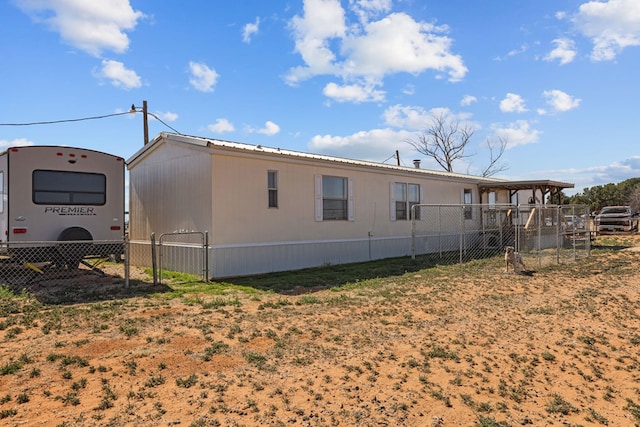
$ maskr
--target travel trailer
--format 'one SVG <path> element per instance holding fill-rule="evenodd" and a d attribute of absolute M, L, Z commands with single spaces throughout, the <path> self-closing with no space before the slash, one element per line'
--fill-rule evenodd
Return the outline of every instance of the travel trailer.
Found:
<path fill-rule="evenodd" d="M 28 146 L 10 148 L 0 154 L 0 227 L 4 232 L 0 239 L 0 256 L 13 261 L 34 263 L 39 262 L 52 262 L 68 268 L 77 268 L 83 257 L 117 255 L 122 253 L 124 231 L 124 159 L 113 155 L 87 149 L 58 146 Z"/>

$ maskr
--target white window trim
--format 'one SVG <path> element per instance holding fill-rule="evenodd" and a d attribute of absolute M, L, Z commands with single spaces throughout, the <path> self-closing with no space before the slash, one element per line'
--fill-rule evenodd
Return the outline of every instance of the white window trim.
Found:
<path fill-rule="evenodd" d="M 396 183 L 404 184 L 408 186 L 408 184 L 419 185 L 419 204 L 424 204 L 424 185 L 419 183 L 411 182 L 403 182 L 391 181 L 390 184 L 390 221 L 394 222 L 397 221 L 396 214 L 396 206 L 395 191 L 394 193 Z M 420 220 L 424 219 L 421 211 Z M 408 211 L 408 217 L 410 215 Z"/>
<path fill-rule="evenodd" d="M 319 222 L 323 222 L 323 196 L 322 181 L 323 175 L 315 175 L 315 221 Z M 347 179 L 347 220 L 351 222 L 355 221 L 355 212 L 354 189 L 353 178 L 344 177 Z"/>
<path fill-rule="evenodd" d="M 472 208 L 474 197 L 474 192 L 473 188 L 463 188 L 461 192 L 462 204 L 463 206 L 470 205 L 469 208 L 471 209 L 471 213 L 470 218 L 466 218 L 466 213 L 463 213 L 465 222 L 466 221 L 472 221 L 473 219 L 473 206 Z M 466 203 L 465 199 L 465 195 L 467 190 L 468 190 L 471 197 L 471 203 Z M 466 206 L 465 209 L 466 211 Z"/>

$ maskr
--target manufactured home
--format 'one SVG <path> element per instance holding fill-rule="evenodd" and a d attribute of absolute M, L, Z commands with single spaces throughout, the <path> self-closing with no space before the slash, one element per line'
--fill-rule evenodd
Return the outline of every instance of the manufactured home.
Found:
<path fill-rule="evenodd" d="M 533 186 L 490 178 L 423 169 L 418 166 L 408 167 L 325 156 L 248 144 L 169 133 L 162 133 L 127 160 L 130 180 L 129 233 L 132 247 L 131 256 L 150 252 L 135 247 L 149 245 L 151 234 L 208 232 L 207 271 L 215 278 L 281 271 L 411 255 L 411 211 L 415 204 L 492 204 L 509 203 L 528 187 L 534 197 L 543 198 L 544 192 L 572 184 L 541 182 Z M 131 261 L 140 265 L 148 264 L 148 258 Z M 477 217 L 469 216 L 465 221 L 478 221 Z"/>
<path fill-rule="evenodd" d="M 15 258 L 22 262 L 54 262 L 69 268 L 76 268 L 84 256 L 93 255 L 104 256 L 122 254 L 122 246 L 113 242 L 123 242 L 124 230 L 124 159 L 113 155 L 86 149 L 61 146 L 28 146 L 10 148 L 0 154 L 0 227 L 4 232 L 0 239 L 0 248 L 6 257 Z M 72 246 L 69 242 L 82 241 L 78 246 Z"/>

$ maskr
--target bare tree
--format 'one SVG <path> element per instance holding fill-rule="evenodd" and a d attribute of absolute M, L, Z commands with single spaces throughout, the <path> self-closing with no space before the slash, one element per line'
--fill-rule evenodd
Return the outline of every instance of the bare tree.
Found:
<path fill-rule="evenodd" d="M 442 168 L 449 172 L 453 172 L 453 162 L 470 156 L 463 153 L 474 132 L 473 128 L 469 125 L 463 125 L 457 120 L 453 121 L 447 120 L 443 113 L 437 116 L 432 116 L 432 122 L 430 126 L 426 128 L 424 132 L 415 138 L 407 141 L 410 144 L 419 152 L 434 159 Z"/>
<path fill-rule="evenodd" d="M 407 140 L 418 152 L 432 158 L 445 170 L 449 172 L 454 172 L 453 162 L 473 156 L 465 154 L 465 150 L 470 142 L 475 130 L 471 125 L 462 123 L 458 120 L 450 120 L 442 113 L 438 115 L 433 115 L 431 125 L 415 138 Z M 507 169 L 506 165 L 498 162 L 506 150 L 507 141 L 500 137 L 497 144 L 486 141 L 490 151 L 490 163 L 482 172 L 483 177 L 491 176 Z"/>
<path fill-rule="evenodd" d="M 506 149 L 507 145 L 507 140 L 499 136 L 497 143 L 493 143 L 487 139 L 487 146 L 489 147 L 490 157 L 489 165 L 483 169 L 481 176 L 484 177 L 489 177 L 504 171 L 508 169 L 507 163 L 499 163 L 499 161 L 503 155 Z"/>

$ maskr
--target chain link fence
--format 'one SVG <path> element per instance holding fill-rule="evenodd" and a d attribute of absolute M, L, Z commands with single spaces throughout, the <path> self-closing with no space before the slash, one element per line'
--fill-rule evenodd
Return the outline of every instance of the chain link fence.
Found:
<path fill-rule="evenodd" d="M 460 263 L 474 259 L 503 256 L 507 247 L 512 247 L 519 253 L 528 269 L 563 263 L 589 256 L 593 229 L 588 207 L 583 205 L 423 205 L 417 204 L 412 207 L 412 257 L 427 254 L 435 254 L 446 263 Z"/>
<path fill-rule="evenodd" d="M 412 257 L 429 254 L 437 257 L 445 263 L 462 263 L 473 259 L 490 258 L 503 259 L 506 246 L 513 247 L 523 259 L 527 270 L 554 264 L 561 264 L 589 256 L 594 229 L 587 206 L 579 205 L 494 205 L 414 205 L 412 209 L 411 250 Z M 119 278 L 124 287 L 129 287 L 130 270 L 145 271 L 141 280 L 150 281 L 152 273 L 154 286 L 168 279 L 173 283 L 196 280 L 209 281 L 209 245 L 207 232 L 170 232 L 151 236 L 150 240 L 129 241 L 126 237 L 118 241 L 0 242 L 0 286 L 7 286 L 18 293 L 24 290 L 31 292 L 56 285 L 90 286 L 101 282 L 102 278 Z"/>
<path fill-rule="evenodd" d="M 96 279 L 108 276 L 102 269 L 106 262 L 123 263 L 125 258 L 126 244 L 124 239 L 116 241 L 80 241 L 0 242 L 0 284 L 8 287 L 15 292 L 27 291 L 34 292 L 41 288 L 65 284 L 84 285 L 92 285 L 96 283 Z M 126 279 L 126 269 L 122 269 Z"/>

